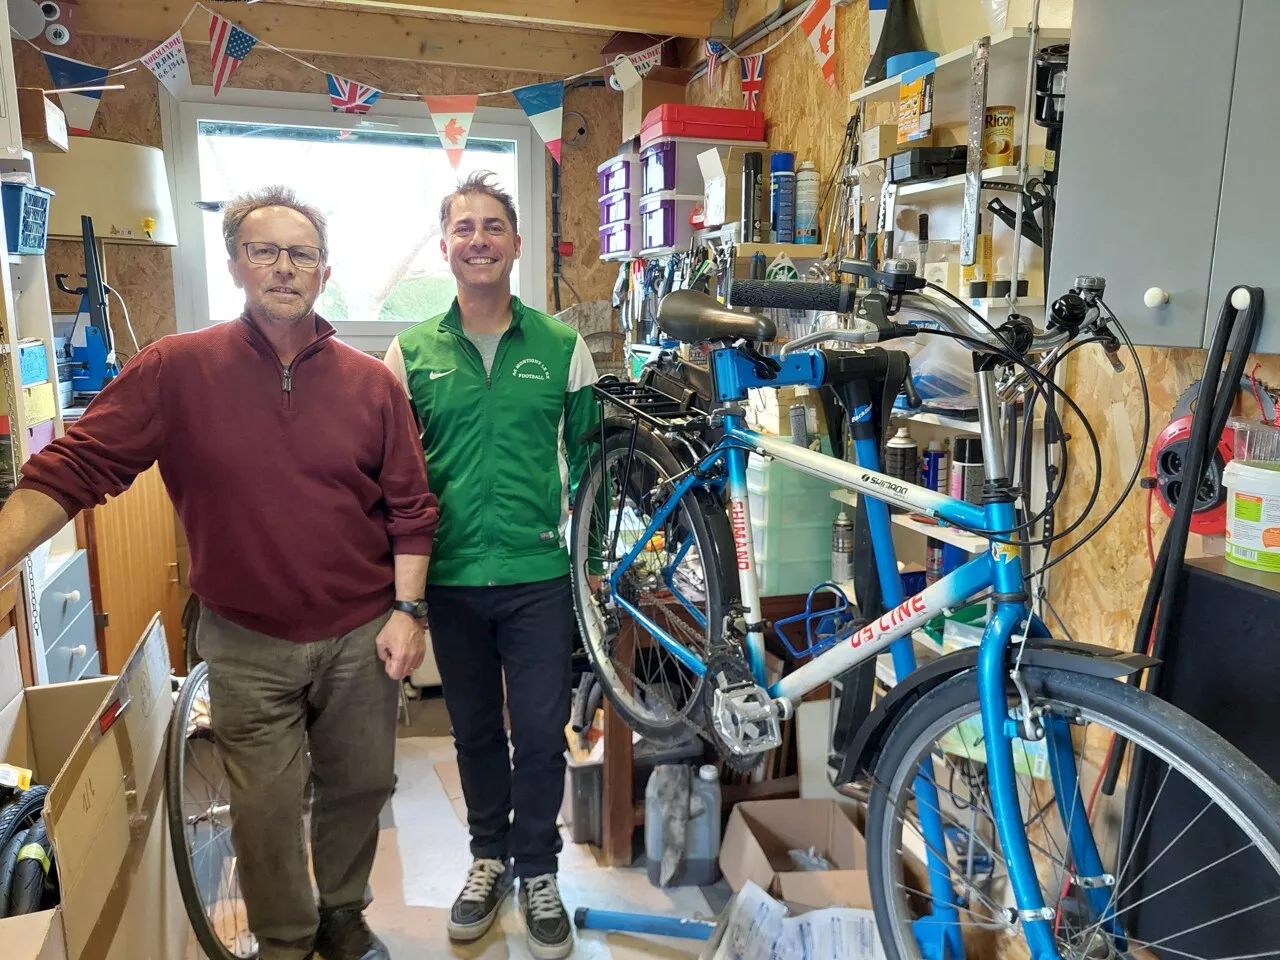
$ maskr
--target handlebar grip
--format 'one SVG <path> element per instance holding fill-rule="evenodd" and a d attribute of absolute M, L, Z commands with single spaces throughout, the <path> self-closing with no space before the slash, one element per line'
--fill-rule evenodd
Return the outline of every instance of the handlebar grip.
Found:
<path fill-rule="evenodd" d="M 728 301 L 731 306 L 744 307 L 812 310 L 848 313 L 853 311 L 856 287 L 852 284 L 816 283 L 800 281 L 768 281 L 743 279 L 732 281 L 729 290 Z"/>

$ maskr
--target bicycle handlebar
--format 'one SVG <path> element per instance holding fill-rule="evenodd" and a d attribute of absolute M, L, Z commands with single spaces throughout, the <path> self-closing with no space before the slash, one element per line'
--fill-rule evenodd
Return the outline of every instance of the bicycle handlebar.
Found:
<path fill-rule="evenodd" d="M 729 306 L 742 307 L 811 310 L 827 312 L 850 313 L 854 308 L 856 286 L 845 283 L 814 283 L 801 281 L 734 280 L 729 286 L 728 299 Z"/>

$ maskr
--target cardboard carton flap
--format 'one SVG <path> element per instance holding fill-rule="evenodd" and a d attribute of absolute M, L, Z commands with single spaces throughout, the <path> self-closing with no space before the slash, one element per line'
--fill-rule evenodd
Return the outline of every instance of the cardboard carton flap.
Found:
<path fill-rule="evenodd" d="M 4 925 L 6 956 L 18 960 L 61 960 L 65 955 L 62 925 L 58 920 L 58 911 L 47 910 L 38 913 L 8 918 Z"/>
<path fill-rule="evenodd" d="M 173 707 L 168 652 L 163 625 L 157 613 L 127 661 L 119 677 L 106 683 L 106 695 L 51 789 L 46 809 L 58 855 L 68 960 L 95 960 L 108 956 L 127 903 L 134 876 L 163 795 L 165 739 Z"/>
<path fill-rule="evenodd" d="M 23 690 L 22 676 L 18 656 L 18 639 L 16 631 L 11 628 L 0 636 L 0 710 L 21 694 Z"/>
<path fill-rule="evenodd" d="M 698 154 L 697 160 L 705 182 L 726 176 L 724 163 L 721 155 L 720 148 L 711 148 Z"/>
<path fill-rule="evenodd" d="M 819 872 L 799 871 L 778 874 L 774 891 L 782 900 L 806 907 L 816 907 L 839 906 L 865 908 L 872 908 L 868 876 L 866 870 L 836 870 Z"/>

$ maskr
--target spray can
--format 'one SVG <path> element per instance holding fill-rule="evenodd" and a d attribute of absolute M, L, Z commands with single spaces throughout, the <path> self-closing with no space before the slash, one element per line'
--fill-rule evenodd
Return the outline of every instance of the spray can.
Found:
<path fill-rule="evenodd" d="M 809 438 L 807 423 L 807 407 L 802 403 L 793 403 L 789 409 L 789 417 L 792 443 L 808 448 Z"/>
<path fill-rule="evenodd" d="M 853 566 L 854 541 L 853 524 L 842 508 L 832 526 L 832 547 L 831 580 L 836 583 L 845 583 L 851 581 L 854 575 Z"/>
<path fill-rule="evenodd" d="M 761 216 L 759 206 L 762 177 L 762 155 L 756 151 L 743 155 L 741 213 L 741 233 L 744 243 L 758 242 L 762 239 L 759 235 Z"/>
<path fill-rule="evenodd" d="M 795 179 L 795 242 L 799 244 L 817 244 L 819 239 L 820 178 L 813 161 L 807 160 L 802 162 Z"/>
<path fill-rule="evenodd" d="M 794 154 L 787 152 L 772 153 L 770 160 L 771 173 L 770 178 L 770 208 L 772 228 L 772 240 L 776 243 L 793 243 L 795 239 L 795 187 Z"/>
<path fill-rule="evenodd" d="M 949 488 L 947 480 L 948 466 L 947 457 L 940 440 L 935 439 L 929 441 L 922 459 L 922 485 L 929 489 L 946 494 Z"/>
<path fill-rule="evenodd" d="M 911 484 L 916 484 L 918 473 L 918 446 L 915 440 L 910 437 L 907 427 L 899 427 L 896 435 L 886 443 L 885 460 L 885 473 Z M 898 507 L 891 507 L 892 512 L 901 513 L 906 511 Z"/>
<path fill-rule="evenodd" d="M 933 538 L 926 538 L 925 581 L 927 586 L 933 584 L 944 575 L 944 555 L 946 544 Z"/>
<path fill-rule="evenodd" d="M 984 478 L 982 443 L 980 438 L 970 437 L 956 437 L 952 446 L 952 455 L 949 474 L 949 494 L 954 498 L 977 504 L 981 504 Z"/>

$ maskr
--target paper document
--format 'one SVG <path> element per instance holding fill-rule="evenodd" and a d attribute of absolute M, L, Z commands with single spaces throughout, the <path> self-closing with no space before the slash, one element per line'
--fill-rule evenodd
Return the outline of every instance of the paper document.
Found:
<path fill-rule="evenodd" d="M 700 960 L 886 960 L 872 911 L 852 908 L 831 908 L 809 912 L 797 917 L 788 917 L 786 907 L 749 880 L 733 899 Z"/>

